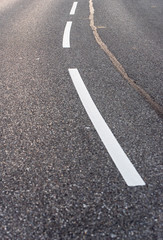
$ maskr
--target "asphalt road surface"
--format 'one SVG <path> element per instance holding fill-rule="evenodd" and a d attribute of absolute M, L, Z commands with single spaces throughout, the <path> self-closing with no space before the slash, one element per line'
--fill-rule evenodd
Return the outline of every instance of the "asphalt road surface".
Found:
<path fill-rule="evenodd" d="M 0 0 L 0 7 L 0 144 L 0 240 L 49 240 L 89 239 L 106 240 L 114 239 L 139 240 L 163 240 L 163 186 L 162 182 L 163 138 L 162 106 L 163 100 L 163 0 L 80 0 L 75 2 L 71 0 Z"/>

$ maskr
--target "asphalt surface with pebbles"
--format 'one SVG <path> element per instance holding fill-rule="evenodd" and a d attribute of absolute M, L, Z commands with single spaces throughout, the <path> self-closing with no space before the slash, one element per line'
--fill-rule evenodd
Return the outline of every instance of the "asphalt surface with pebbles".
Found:
<path fill-rule="evenodd" d="M 73 2 L 72 0 L 8 0 L 0 2 L 0 50 L 1 54 L 0 99 L 1 118 L 0 125 L 0 137 L 1 141 L 0 154 L 0 240 L 33 240 L 92 239 L 161 240 L 163 235 L 163 191 L 162 184 L 163 130 L 162 119 L 142 96 L 134 90 L 120 74 L 97 43 L 93 35 L 89 20 L 89 0 L 78 1 L 78 5 L 74 16 L 69 15 Z M 95 16 L 95 24 L 102 39 L 125 68 L 128 74 L 137 82 L 161 105 L 162 98 L 162 57 L 161 53 L 162 45 L 162 15 L 163 4 L 161 0 L 153 1 L 142 0 L 138 2 L 125 0 L 94 0 Z M 68 72 L 68 68 L 77 68 L 95 103 L 105 120 L 129 158 L 145 182 L 146 186 L 128 187 L 111 159 L 88 117 L 80 101 Z M 62 49 L 62 39 L 66 21 L 72 21 L 71 38 L 71 49 Z"/>

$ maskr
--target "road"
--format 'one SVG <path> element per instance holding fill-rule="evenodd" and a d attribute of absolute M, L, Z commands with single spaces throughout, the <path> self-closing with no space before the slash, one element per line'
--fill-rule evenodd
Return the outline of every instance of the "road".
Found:
<path fill-rule="evenodd" d="M 0 40 L 1 68 L 0 85 L 1 129 L 0 166 L 1 181 L 0 208 L 0 239 L 4 240 L 41 239 L 100 239 L 161 240 L 163 235 L 163 193 L 162 176 L 163 138 L 162 111 L 163 95 L 162 77 L 163 69 L 163 0 L 143 0 L 139 1 L 129 0 L 80 0 L 75 3 L 71 0 L 0 0 Z"/>

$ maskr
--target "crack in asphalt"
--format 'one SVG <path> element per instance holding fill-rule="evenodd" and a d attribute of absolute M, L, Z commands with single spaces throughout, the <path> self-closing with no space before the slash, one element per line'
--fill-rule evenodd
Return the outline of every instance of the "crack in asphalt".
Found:
<path fill-rule="evenodd" d="M 96 41 L 104 52 L 105 52 L 115 67 L 120 73 L 136 91 L 141 94 L 152 107 L 161 118 L 163 118 L 163 107 L 152 98 L 144 89 L 137 84 L 135 82 L 132 78 L 130 78 L 124 68 L 121 64 L 113 54 L 108 48 L 107 46 L 102 40 L 97 31 L 97 28 L 99 28 L 95 26 L 94 19 L 94 12 L 95 12 L 93 4 L 93 0 L 89 0 L 89 5 L 90 13 L 89 18 L 90 22 L 90 26 L 92 30 Z"/>

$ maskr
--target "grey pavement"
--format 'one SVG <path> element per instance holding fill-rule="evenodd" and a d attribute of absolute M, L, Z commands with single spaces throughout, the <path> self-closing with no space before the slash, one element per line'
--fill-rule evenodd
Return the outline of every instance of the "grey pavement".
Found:
<path fill-rule="evenodd" d="M 163 190 L 162 186 L 163 132 L 162 119 L 142 96 L 136 92 L 120 74 L 96 42 L 89 24 L 89 0 L 79 0 L 75 16 L 69 16 L 73 0 L 7 0 L 0 3 L 0 73 L 0 103 L 1 115 L 0 180 L 0 240 L 45 240 L 94 239 L 158 240 L 162 240 L 163 216 Z M 163 37 L 162 22 L 163 1 L 159 0 L 155 1 L 101 0 L 94 0 L 95 16 L 95 25 L 106 27 L 97 29 L 101 38 L 125 68 L 128 74 L 160 104 L 162 104 L 162 41 Z M 113 162 L 96 132 L 81 103 L 68 72 L 68 68 L 77 68 L 91 96 L 106 122 L 133 164 L 145 182 L 146 186 L 128 187 Z M 71 48 L 67 49 L 62 48 L 62 39 L 66 21 L 72 21 L 71 38 Z"/>

